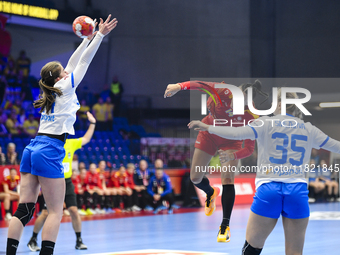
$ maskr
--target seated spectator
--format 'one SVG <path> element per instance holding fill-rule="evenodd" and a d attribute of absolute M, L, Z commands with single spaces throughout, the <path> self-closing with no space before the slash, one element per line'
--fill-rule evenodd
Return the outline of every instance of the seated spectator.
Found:
<path fill-rule="evenodd" d="M 26 53 L 23 49 L 20 53 L 19 57 L 16 62 L 17 70 L 22 72 L 22 73 L 24 77 L 28 77 L 30 72 L 30 69 L 31 61 L 26 55 Z"/>
<path fill-rule="evenodd" d="M 338 182 L 333 178 L 332 180 L 332 170 L 328 168 L 328 166 L 325 160 L 321 160 L 320 163 L 320 168 L 321 172 L 320 177 L 319 175 L 320 180 L 324 182 L 327 190 L 327 201 L 335 201 L 335 200 L 338 196 L 339 191 L 339 187 Z"/>
<path fill-rule="evenodd" d="M 32 114 L 30 114 L 28 119 L 24 122 L 23 127 L 23 132 L 29 136 L 34 137 L 37 133 L 39 127 L 39 123 L 34 119 L 34 115 Z"/>
<path fill-rule="evenodd" d="M 114 176 L 114 185 L 117 190 L 117 194 L 121 197 L 123 198 L 124 206 L 125 211 L 132 211 L 131 206 L 132 208 L 132 189 L 129 187 L 128 182 L 128 178 L 126 172 L 126 170 L 124 166 L 121 166 Z"/>
<path fill-rule="evenodd" d="M 83 169 L 87 170 L 86 169 L 86 166 L 84 162 L 79 162 L 79 173 L 80 175 L 80 171 Z"/>
<path fill-rule="evenodd" d="M 102 160 L 101 160 L 98 165 L 98 167 L 97 171 L 99 174 L 101 181 L 104 193 L 104 201 L 100 201 L 102 202 L 102 207 L 105 211 L 107 213 L 112 213 L 114 212 L 112 203 L 111 198 L 112 195 L 116 195 L 116 191 L 114 190 L 113 189 L 113 185 L 109 185 L 108 183 L 110 178 L 110 172 L 106 170 L 107 165 L 106 161 Z M 109 187 L 106 186 L 108 185 Z"/>
<path fill-rule="evenodd" d="M 2 148 L 0 145 L 0 165 L 6 165 L 6 157 L 4 153 L 2 152 Z"/>
<path fill-rule="evenodd" d="M 14 168 L 13 167 L 10 171 L 10 175 L 6 177 L 4 182 L 3 184 L 3 188 L 4 192 L 9 194 L 10 196 L 10 200 L 13 201 L 15 200 L 18 201 L 20 197 L 19 193 L 20 181 L 20 177 L 17 173 L 17 170 Z"/>
<path fill-rule="evenodd" d="M 127 183 L 128 187 L 132 190 L 133 194 L 132 195 L 132 208 L 131 206 L 132 211 L 141 211 L 141 209 L 142 208 L 138 207 L 138 194 L 136 189 L 135 188 L 134 180 L 135 166 L 133 163 L 129 163 L 128 165 L 127 163 L 127 169 L 126 173 L 127 177 Z"/>
<path fill-rule="evenodd" d="M 106 115 L 105 104 L 104 106 L 103 99 L 101 98 L 99 98 L 97 103 L 92 107 L 92 112 L 97 121 L 97 130 L 100 131 L 105 131 L 106 129 L 106 119 L 107 121 Z"/>
<path fill-rule="evenodd" d="M 78 115 L 79 129 L 82 130 L 86 130 L 87 128 L 87 122 L 88 118 L 87 116 L 87 112 L 90 111 L 90 107 L 86 104 L 86 100 L 81 100 L 81 103 L 80 108 L 77 113 Z"/>
<path fill-rule="evenodd" d="M 20 136 L 22 128 L 17 119 L 17 114 L 13 111 L 10 116 L 7 120 L 6 123 L 6 127 L 9 132 L 12 136 Z"/>
<path fill-rule="evenodd" d="M 4 75 L 5 75 L 8 82 L 10 86 L 14 86 L 16 82 L 17 77 L 17 73 L 14 59 L 12 57 L 8 57 L 8 60 L 6 68 L 4 70 Z"/>
<path fill-rule="evenodd" d="M 113 127 L 113 114 L 114 106 L 111 102 L 111 98 L 109 97 L 106 98 L 105 106 L 106 122 L 107 123 L 106 128 L 107 131 L 112 131 Z"/>
<path fill-rule="evenodd" d="M 312 158 L 310 161 L 309 179 L 309 202 L 313 202 L 312 203 L 316 201 L 316 197 L 322 195 L 325 190 L 325 183 L 319 178 L 320 174 L 318 170 L 318 168 L 315 164 L 315 162 Z"/>
<path fill-rule="evenodd" d="M 78 212 L 80 215 L 87 215 L 87 214 L 83 207 L 84 203 L 84 192 L 85 190 L 84 181 L 86 177 L 87 172 L 86 169 L 82 169 L 81 173 L 79 174 L 75 171 L 72 172 L 71 180 L 75 188 L 74 190 L 77 198 L 77 202 Z"/>
<path fill-rule="evenodd" d="M 0 183 L 0 202 L 3 202 L 5 211 L 6 212 L 5 216 L 5 220 L 8 221 L 12 218 L 12 215 L 10 211 L 10 194 L 5 192 L 3 182 L 2 185 Z"/>
<path fill-rule="evenodd" d="M 0 117 L 0 137 L 7 137 L 9 133 L 5 125 L 5 122 L 3 117 L 1 115 Z"/>
<path fill-rule="evenodd" d="M 0 75 L 0 105 L 2 104 L 5 97 L 8 85 L 7 82 L 6 77 L 4 75 Z"/>
<path fill-rule="evenodd" d="M 18 156 L 15 150 L 16 150 L 16 145 L 13 143 L 9 143 L 7 146 L 6 163 L 6 164 L 11 165 L 18 165 L 18 160 L 17 156 Z"/>
<path fill-rule="evenodd" d="M 84 200 L 88 203 L 86 203 L 86 213 L 89 215 L 97 213 L 101 213 L 102 214 L 106 212 L 100 208 L 99 208 L 101 203 L 102 197 L 104 194 L 100 177 L 98 173 L 97 172 L 97 168 L 96 164 L 92 163 L 90 166 L 89 172 L 87 172 L 86 179 L 85 178 L 86 188 L 85 195 L 86 199 Z M 92 204 L 90 205 L 89 206 L 87 197 L 92 197 Z"/>
<path fill-rule="evenodd" d="M 117 194 L 117 189 L 114 184 L 115 180 L 115 171 L 111 171 L 109 176 L 106 180 L 105 185 L 105 196 L 109 196 L 110 198 L 110 205 L 108 206 L 106 201 L 107 208 L 106 210 L 108 213 L 111 212 L 110 208 L 113 209 L 112 212 L 121 212 L 120 204 L 121 198 L 121 196 Z"/>
<path fill-rule="evenodd" d="M 149 203 L 148 197 L 147 190 L 146 190 L 149 184 L 149 181 L 152 176 L 154 176 L 153 172 L 147 169 L 148 168 L 148 164 L 145 160 L 141 160 L 139 163 L 139 168 L 136 172 L 135 170 L 134 179 L 134 185 L 135 183 L 134 189 L 137 193 L 139 199 L 138 204 L 139 207 L 144 209 L 145 210 L 153 210 L 151 206 L 147 204 Z"/>
<path fill-rule="evenodd" d="M 169 202 L 168 214 L 172 214 L 173 212 L 172 206 L 174 203 L 174 198 L 172 192 L 172 187 L 170 178 L 164 172 L 162 168 L 157 168 L 156 171 L 155 176 L 153 176 L 150 180 L 149 185 L 147 190 L 149 195 L 150 202 L 153 206 L 154 212 L 156 215 L 161 209 L 162 211 L 162 205 L 163 201 L 165 201 Z"/>
<path fill-rule="evenodd" d="M 17 116 L 18 115 L 21 113 L 22 109 L 22 103 L 20 99 L 16 99 L 13 105 L 12 106 L 12 112 L 15 112 Z"/>

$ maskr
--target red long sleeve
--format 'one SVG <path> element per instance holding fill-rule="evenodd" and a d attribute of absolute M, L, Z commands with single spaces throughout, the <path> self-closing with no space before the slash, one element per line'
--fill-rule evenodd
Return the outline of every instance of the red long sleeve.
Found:
<path fill-rule="evenodd" d="M 240 150 L 233 153 L 235 157 L 235 159 L 242 159 L 248 157 L 253 153 L 255 145 L 255 140 L 252 140 L 248 139 L 246 140 L 245 141 L 244 146 L 245 147 Z"/>

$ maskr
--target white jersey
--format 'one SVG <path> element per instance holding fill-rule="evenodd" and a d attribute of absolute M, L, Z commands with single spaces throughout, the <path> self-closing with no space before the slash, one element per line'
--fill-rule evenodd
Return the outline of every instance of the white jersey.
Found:
<path fill-rule="evenodd" d="M 258 149 L 257 170 L 257 174 L 255 182 L 257 189 L 262 183 L 273 182 L 283 182 L 288 183 L 307 182 L 305 176 L 309 169 L 309 164 L 312 148 L 318 149 L 322 147 L 329 151 L 340 153 L 340 142 L 330 138 L 316 127 L 310 123 L 306 123 L 302 120 L 291 115 L 277 115 L 272 117 L 262 117 L 255 120 L 245 127 L 217 127 L 209 126 L 208 132 L 219 136 L 226 139 L 238 140 L 253 139 L 257 139 Z"/>
<path fill-rule="evenodd" d="M 87 46 L 90 40 L 84 39 L 83 41 L 71 57 L 65 70 L 70 74 L 68 75 L 57 82 L 54 86 L 62 91 L 63 95 L 61 96 L 56 96 L 56 99 L 49 114 L 44 111 L 41 116 L 40 124 L 38 133 L 42 133 L 60 135 L 66 133 L 74 135 L 74 128 L 73 126 L 76 120 L 76 113 L 80 107 L 75 90 L 83 78 L 95 54 L 99 47 L 104 36 L 99 31 L 88 48 Z"/>
<path fill-rule="evenodd" d="M 73 126 L 76 120 L 76 113 L 80 107 L 75 90 L 76 92 L 76 87 L 74 83 L 74 75 L 72 72 L 71 74 L 58 81 L 53 87 L 58 88 L 62 91 L 63 95 L 60 97 L 57 96 L 51 110 L 47 115 L 45 110 L 41 115 L 39 133 L 43 133 L 59 135 L 66 133 L 74 135 L 74 128 Z"/>
<path fill-rule="evenodd" d="M 250 124 L 258 143 L 258 168 L 255 183 L 258 188 L 262 183 L 273 182 L 282 182 L 287 183 L 306 182 L 306 174 L 309 170 L 309 164 L 312 147 L 318 149 L 328 142 L 329 137 L 310 123 L 306 123 L 302 120 L 291 115 L 277 115 L 272 117 L 262 117 Z"/>

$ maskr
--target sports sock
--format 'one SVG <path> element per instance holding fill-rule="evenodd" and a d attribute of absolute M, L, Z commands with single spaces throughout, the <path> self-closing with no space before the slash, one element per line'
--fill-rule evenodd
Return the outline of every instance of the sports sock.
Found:
<path fill-rule="evenodd" d="M 18 247 L 19 241 L 11 238 L 7 238 L 7 242 L 6 255 L 15 255 Z"/>
<path fill-rule="evenodd" d="M 11 213 L 11 211 L 9 210 L 5 210 L 6 215 L 7 213 Z"/>
<path fill-rule="evenodd" d="M 209 179 L 205 177 L 204 177 L 200 183 L 196 184 L 194 184 L 196 187 L 202 190 L 206 193 L 208 197 L 211 197 L 213 195 L 214 191 L 214 190 L 210 185 Z"/>
<path fill-rule="evenodd" d="M 105 199 L 104 208 L 108 208 L 106 209 L 111 208 L 110 203 L 110 196 L 107 196 L 106 194 Z"/>
<path fill-rule="evenodd" d="M 54 242 L 48 241 L 42 241 L 41 251 L 40 251 L 39 255 L 53 255 L 55 244 Z"/>
<path fill-rule="evenodd" d="M 37 237 L 38 233 L 33 232 L 33 233 L 32 237 L 36 239 L 37 239 Z"/>
<path fill-rule="evenodd" d="M 81 232 L 77 232 L 75 233 L 77 238 L 77 239 L 81 238 Z"/>
<path fill-rule="evenodd" d="M 223 218 L 222 225 L 229 226 L 229 223 L 233 207 L 235 199 L 235 191 L 234 184 L 230 184 L 226 185 L 223 185 L 222 198 L 221 197 L 222 202 L 223 214 Z"/>
<path fill-rule="evenodd" d="M 242 255 L 259 255 L 262 251 L 262 247 L 261 249 L 252 247 L 246 240 L 244 246 L 242 249 Z"/>

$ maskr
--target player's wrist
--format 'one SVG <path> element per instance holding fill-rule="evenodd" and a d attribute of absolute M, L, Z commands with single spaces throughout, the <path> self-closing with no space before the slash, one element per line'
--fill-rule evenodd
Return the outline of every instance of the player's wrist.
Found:
<path fill-rule="evenodd" d="M 89 121 L 90 124 L 96 125 L 96 122 L 93 122 Z"/>

